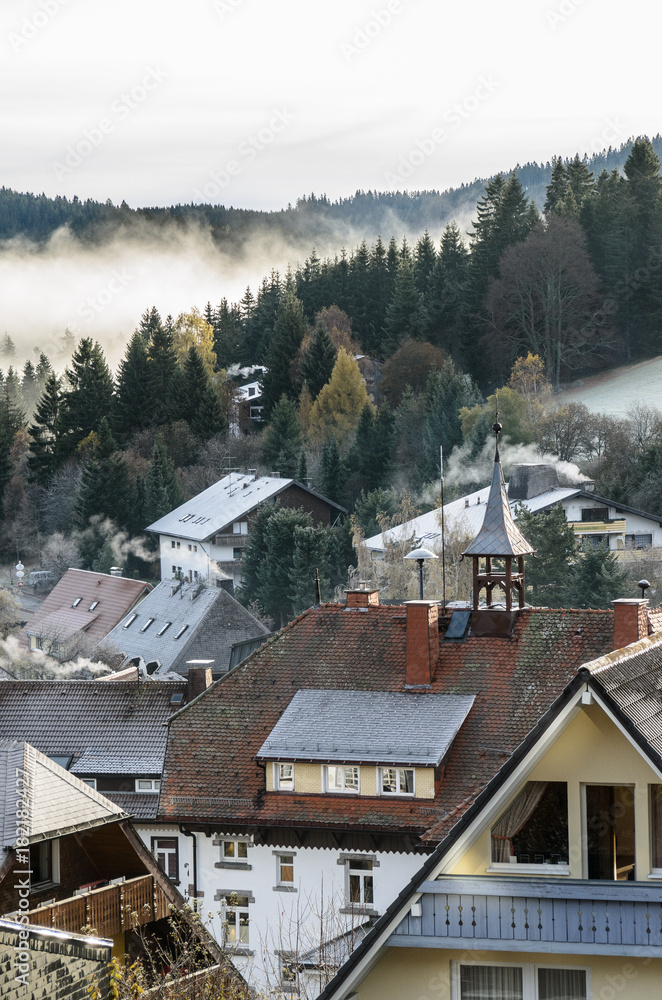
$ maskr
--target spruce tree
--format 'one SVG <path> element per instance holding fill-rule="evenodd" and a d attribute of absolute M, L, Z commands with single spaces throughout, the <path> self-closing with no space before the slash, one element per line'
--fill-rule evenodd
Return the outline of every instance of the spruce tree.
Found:
<path fill-rule="evenodd" d="M 59 417 L 60 431 L 58 439 L 58 448 L 63 459 L 73 454 L 80 442 L 92 432 L 98 430 L 102 419 L 111 413 L 113 393 L 113 380 L 100 345 L 89 338 L 82 338 L 72 356 L 70 366 L 64 371 L 68 387 L 62 398 Z"/>
<path fill-rule="evenodd" d="M 527 598 L 534 605 L 550 607 L 568 607 L 568 580 L 572 573 L 576 544 L 573 528 L 567 521 L 560 503 L 547 512 L 533 513 L 519 503 L 516 512 L 518 527 L 535 550 L 535 557 L 526 556 L 525 571 Z"/>
<path fill-rule="evenodd" d="M 157 332 L 162 330 L 162 323 L 160 315 L 157 308 L 153 307 L 145 311 L 141 318 L 137 332 L 139 333 L 146 347 L 150 344 L 154 336 Z"/>
<path fill-rule="evenodd" d="M 100 515 L 109 518 L 121 529 L 129 528 L 133 519 L 134 493 L 127 465 L 117 450 L 117 445 L 113 437 L 108 420 L 104 417 L 100 424 L 91 456 L 85 462 L 77 508 L 78 518 L 81 527 L 85 528 L 92 516 Z"/>
<path fill-rule="evenodd" d="M 217 390 L 213 383 L 209 381 L 202 394 L 197 413 L 193 415 L 189 423 L 191 430 L 200 441 L 206 441 L 219 434 L 227 433 L 228 427 L 228 420 Z"/>
<path fill-rule="evenodd" d="M 181 372 L 178 365 L 174 342 L 172 317 L 168 317 L 164 326 L 160 326 L 153 332 L 147 353 L 147 373 L 145 387 L 145 405 L 150 415 L 150 426 L 158 426 L 178 419 L 181 401 Z"/>
<path fill-rule="evenodd" d="M 453 222 L 446 226 L 442 235 L 440 250 L 429 277 L 424 312 L 424 333 L 427 340 L 456 357 L 462 357 L 466 328 L 466 297 L 469 274 L 469 254 L 457 225 Z"/>
<path fill-rule="evenodd" d="M 393 353 L 401 344 L 405 340 L 409 338 L 417 339 L 421 334 L 423 322 L 422 297 L 416 285 L 413 266 L 410 260 L 406 256 L 401 259 L 397 275 L 392 299 L 387 309 L 385 326 L 386 346 L 389 354 Z"/>
<path fill-rule="evenodd" d="M 279 308 L 274 328 L 273 339 L 267 357 L 266 363 L 267 371 L 262 382 L 262 395 L 263 415 L 266 420 L 270 420 L 273 409 L 283 394 L 293 399 L 297 397 L 294 384 L 293 386 L 291 367 L 303 339 L 306 328 L 303 312 L 303 305 L 296 297 L 293 291 L 287 291 Z"/>
<path fill-rule="evenodd" d="M 21 394 L 24 408 L 27 414 L 31 415 L 38 400 L 40 393 L 39 387 L 34 366 L 29 359 L 25 363 L 23 369 L 21 383 Z"/>
<path fill-rule="evenodd" d="M 321 491 L 324 496 L 336 502 L 340 502 L 346 477 L 345 469 L 339 454 L 336 440 L 334 436 L 328 445 L 323 446 L 321 454 Z"/>
<path fill-rule="evenodd" d="M 325 325 L 319 321 L 315 327 L 312 338 L 303 356 L 300 368 L 301 379 L 307 383 L 312 399 L 316 398 L 322 388 L 331 378 L 337 355 L 337 351 L 327 332 Z"/>
<path fill-rule="evenodd" d="M 278 470 L 281 476 L 287 478 L 294 478 L 297 464 L 297 457 L 301 448 L 301 438 L 296 406 L 284 393 L 273 410 L 271 422 L 265 432 L 262 444 L 265 463 L 273 470 Z"/>
<path fill-rule="evenodd" d="M 421 295 L 425 295 L 427 291 L 430 276 L 434 267 L 436 259 L 436 254 L 434 244 L 426 227 L 425 232 L 416 245 L 414 256 L 414 274 L 416 285 Z"/>
<path fill-rule="evenodd" d="M 327 531 L 321 528 L 297 525 L 293 533 L 294 550 L 290 575 L 290 589 L 289 594 L 294 614 L 299 614 L 315 604 L 316 596 L 316 587 L 315 582 L 316 572 L 319 571 L 320 588 L 323 599 L 327 596 L 330 588 L 326 571 L 327 555 Z"/>
<path fill-rule="evenodd" d="M 181 378 L 179 416 L 191 425 L 198 415 L 204 394 L 210 382 L 209 375 L 197 346 L 190 346 L 184 364 Z"/>
<path fill-rule="evenodd" d="M 627 594 L 628 587 L 626 571 L 620 569 L 616 555 L 604 544 L 595 546 L 589 545 L 577 559 L 568 580 L 567 601 L 569 607 L 580 608 L 610 609 L 612 601 Z"/>
<path fill-rule="evenodd" d="M 304 450 L 301 450 L 297 464 L 295 478 L 300 484 L 306 485 L 308 480 L 308 470 L 306 454 Z"/>
<path fill-rule="evenodd" d="M 58 463 L 58 453 L 59 415 L 62 398 L 61 384 L 54 372 L 47 379 L 43 393 L 37 405 L 32 423 L 29 428 L 30 439 L 30 449 L 28 455 L 28 475 L 29 481 L 43 486 L 47 486 L 56 470 Z"/>
<path fill-rule="evenodd" d="M 162 440 L 158 438 L 155 444 L 145 486 L 145 519 L 148 524 L 152 523 L 180 505 L 183 499 L 173 463 L 168 454 L 167 448 Z"/>
<path fill-rule="evenodd" d="M 127 346 L 124 357 L 120 363 L 117 376 L 117 387 L 113 402 L 113 427 L 121 439 L 126 439 L 133 433 L 150 425 L 151 418 L 146 391 L 148 372 L 147 347 L 143 335 L 137 331 L 133 335 Z"/>
<path fill-rule="evenodd" d="M 562 211 L 569 189 L 568 179 L 565 166 L 561 157 L 555 157 L 553 163 L 550 182 L 546 190 L 546 199 L 544 205 L 544 213 Z"/>

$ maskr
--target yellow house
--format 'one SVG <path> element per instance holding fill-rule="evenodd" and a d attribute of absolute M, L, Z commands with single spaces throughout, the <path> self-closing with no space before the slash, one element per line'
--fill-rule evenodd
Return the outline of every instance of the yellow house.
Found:
<path fill-rule="evenodd" d="M 662 635 L 653 635 L 585 664 L 532 732 L 466 812 L 322 993 L 318 1000 L 620 1000 L 657 1000 L 662 992 Z"/>

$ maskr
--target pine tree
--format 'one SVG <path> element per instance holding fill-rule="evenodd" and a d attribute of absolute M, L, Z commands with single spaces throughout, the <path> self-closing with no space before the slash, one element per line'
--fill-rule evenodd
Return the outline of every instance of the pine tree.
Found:
<path fill-rule="evenodd" d="M 568 581 L 567 602 L 570 607 L 581 608 L 610 609 L 612 601 L 626 593 L 628 588 L 626 571 L 620 569 L 616 555 L 603 544 L 596 546 L 590 545 L 576 561 Z"/>
<path fill-rule="evenodd" d="M 284 393 L 273 410 L 271 422 L 265 432 L 262 444 L 265 463 L 272 469 L 279 471 L 280 475 L 286 478 L 293 478 L 296 470 L 297 459 L 301 446 L 301 439 L 296 406 Z"/>
<path fill-rule="evenodd" d="M 104 417 L 101 422 L 91 456 L 86 462 L 83 471 L 77 511 L 80 526 L 84 528 L 92 516 L 101 515 L 109 518 L 120 528 L 128 528 L 132 521 L 134 501 L 135 497 L 127 465 L 117 450 L 117 445 L 113 437 L 108 420 Z"/>
<path fill-rule="evenodd" d="M 336 502 L 340 502 L 346 477 L 344 465 L 341 461 L 336 441 L 333 437 L 329 444 L 322 446 L 320 470 L 321 474 L 321 492 L 325 497 Z"/>
<path fill-rule="evenodd" d="M 284 507 L 277 510 L 267 523 L 264 535 L 265 544 L 268 555 L 263 568 L 263 577 L 260 588 L 260 602 L 265 611 L 283 626 L 293 614 L 291 593 L 294 570 L 295 542 L 295 533 L 298 528 L 312 528 L 312 516 L 302 510 Z"/>
<path fill-rule="evenodd" d="M 469 277 L 469 254 L 457 225 L 453 222 L 446 226 L 442 235 L 440 250 L 429 278 L 424 311 L 424 334 L 431 343 L 457 357 L 461 357 L 466 327 L 466 294 Z"/>
<path fill-rule="evenodd" d="M 312 398 L 315 399 L 325 384 L 330 380 L 336 360 L 337 354 L 336 348 L 331 340 L 323 323 L 318 322 L 315 327 L 312 338 L 303 356 L 300 368 L 301 379 L 306 382 Z"/>
<path fill-rule="evenodd" d="M 561 206 L 561 212 L 566 200 L 569 189 L 568 179 L 565 166 L 561 157 L 555 157 L 553 163 L 550 182 L 546 190 L 546 199 L 544 205 L 544 213 L 559 211 L 559 206 Z"/>
<path fill-rule="evenodd" d="M 264 377 L 262 388 L 263 417 L 269 421 L 273 409 L 283 393 L 294 400 L 296 393 L 292 380 L 291 367 L 303 339 L 306 328 L 303 312 L 303 306 L 292 290 L 285 294 L 279 310 L 274 329 L 273 339 L 266 360 L 267 371 Z"/>
<path fill-rule="evenodd" d="M 566 170 L 566 174 L 569 188 L 572 193 L 578 211 L 581 211 L 584 202 L 590 198 L 593 192 L 594 186 L 593 172 L 589 170 L 586 160 L 582 160 L 577 153 L 574 158 L 567 163 Z"/>
<path fill-rule="evenodd" d="M 290 598 L 295 616 L 315 604 L 315 576 L 319 569 L 320 587 L 323 600 L 330 590 L 329 581 L 326 574 L 327 550 L 327 530 L 310 526 L 297 525 L 293 533 L 294 551 L 290 576 Z"/>
<path fill-rule="evenodd" d="M 65 376 L 68 386 L 60 404 L 58 447 L 61 457 L 65 458 L 73 454 L 80 442 L 92 432 L 98 430 L 101 420 L 111 413 L 113 393 L 113 380 L 100 345 L 89 338 L 82 338 L 72 356 L 70 366 L 65 371 Z"/>
<path fill-rule="evenodd" d="M 145 311 L 141 318 L 137 332 L 139 333 L 146 347 L 151 343 L 155 334 L 163 329 L 161 318 L 157 309 L 154 307 Z"/>
<path fill-rule="evenodd" d="M 118 368 L 116 392 L 113 403 L 113 426 L 120 438 L 127 438 L 133 433 L 149 426 L 151 419 L 146 392 L 148 373 L 147 349 L 142 332 L 136 331 L 131 338 Z"/>
<path fill-rule="evenodd" d="M 387 252 L 379 236 L 371 251 L 368 273 L 367 298 L 367 312 L 368 322 L 363 335 L 362 344 L 367 353 L 379 355 L 382 341 L 382 333 L 386 318 L 386 310 L 393 294 L 394 281 L 389 274 L 387 262 Z"/>
<path fill-rule="evenodd" d="M 184 362 L 181 383 L 181 397 L 179 410 L 180 418 L 185 420 L 191 425 L 199 412 L 203 396 L 210 382 L 209 375 L 197 346 L 190 346 Z"/>
<path fill-rule="evenodd" d="M 308 480 L 308 470 L 306 454 L 304 450 L 300 451 L 295 477 L 295 478 L 300 484 L 306 485 Z"/>
<path fill-rule="evenodd" d="M 425 413 L 421 454 L 417 470 L 420 483 L 434 482 L 440 476 L 440 445 L 448 457 L 453 448 L 462 443 L 462 430 L 459 415 L 460 407 L 470 407 L 480 401 L 480 396 L 474 386 L 449 358 L 439 370 L 433 370 L 428 377 L 425 393 Z"/>
<path fill-rule="evenodd" d="M 41 387 L 41 391 L 42 391 L 48 377 L 52 374 L 53 370 L 52 366 L 48 358 L 44 352 L 40 352 L 39 359 L 35 372 L 37 381 Z"/>
<path fill-rule="evenodd" d="M 181 491 L 173 463 L 162 440 L 157 439 L 153 450 L 152 457 L 145 486 L 145 518 L 148 523 L 152 523 L 180 505 L 182 501 Z"/>
<path fill-rule="evenodd" d="M 206 441 L 219 434 L 227 433 L 228 427 L 228 419 L 215 385 L 210 380 L 202 394 L 197 413 L 191 418 L 189 425 L 193 433 L 202 441 Z"/>
<path fill-rule="evenodd" d="M 386 345 L 389 353 L 393 353 L 401 344 L 405 340 L 409 338 L 417 339 L 421 333 L 423 322 L 422 297 L 416 285 L 413 266 L 406 256 L 401 259 L 397 275 L 392 299 L 386 311 L 385 333 L 387 340 Z"/>
<path fill-rule="evenodd" d="M 527 597 L 533 605 L 552 607 L 568 607 L 567 596 L 568 579 L 571 575 L 576 545 L 573 528 L 567 521 L 561 504 L 556 505 L 550 511 L 534 514 L 521 504 L 516 509 L 518 527 L 535 550 L 535 557 L 526 557 L 525 574 L 527 589 Z"/>
<path fill-rule="evenodd" d="M 28 458 L 28 475 L 29 481 L 43 486 L 47 486 L 56 470 L 58 464 L 57 457 L 58 453 L 59 415 L 62 398 L 61 384 L 54 372 L 47 379 L 44 391 L 37 405 L 32 424 L 28 427 L 31 440 Z"/>
<path fill-rule="evenodd" d="M 24 408 L 27 414 L 31 415 L 38 400 L 40 393 L 34 366 L 29 359 L 25 363 L 23 369 L 21 383 L 21 394 Z"/>
<path fill-rule="evenodd" d="M 436 254 L 434 244 L 427 229 L 417 243 L 414 255 L 414 274 L 416 285 L 421 295 L 425 295 L 427 291 L 430 276 L 433 270 L 436 259 Z"/>
<path fill-rule="evenodd" d="M 6 331 L 0 343 L 0 357 L 7 358 L 7 359 L 15 357 L 16 353 L 15 343 Z"/>
<path fill-rule="evenodd" d="M 165 325 L 158 328 L 153 332 L 147 353 L 147 373 L 145 385 L 145 405 L 150 415 L 150 426 L 158 426 L 178 419 L 181 399 L 181 373 L 177 361 L 172 328 L 172 320 L 169 316 Z"/>
<path fill-rule="evenodd" d="M 238 306 L 229 306 L 227 299 L 223 298 L 213 317 L 214 341 L 214 349 L 219 367 L 225 369 L 234 364 L 244 364 L 251 360 L 247 355 L 247 346 L 244 335 L 240 310 Z"/>

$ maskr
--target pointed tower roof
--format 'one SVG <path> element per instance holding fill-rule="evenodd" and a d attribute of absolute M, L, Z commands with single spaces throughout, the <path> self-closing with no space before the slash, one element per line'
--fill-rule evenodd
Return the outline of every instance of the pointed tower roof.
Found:
<path fill-rule="evenodd" d="M 496 438 L 495 458 L 491 485 L 482 527 L 463 554 L 467 556 L 524 556 L 535 551 L 519 530 L 511 514 L 499 455 L 498 438 L 502 426 L 497 420 L 493 426 Z"/>

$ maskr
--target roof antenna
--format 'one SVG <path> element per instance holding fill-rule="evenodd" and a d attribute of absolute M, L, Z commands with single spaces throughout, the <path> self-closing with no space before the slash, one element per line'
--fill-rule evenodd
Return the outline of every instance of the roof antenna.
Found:
<path fill-rule="evenodd" d="M 321 604 L 321 585 L 318 568 L 316 568 L 315 583 L 315 604 L 317 605 Z"/>

